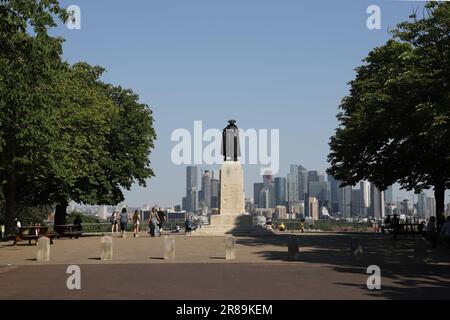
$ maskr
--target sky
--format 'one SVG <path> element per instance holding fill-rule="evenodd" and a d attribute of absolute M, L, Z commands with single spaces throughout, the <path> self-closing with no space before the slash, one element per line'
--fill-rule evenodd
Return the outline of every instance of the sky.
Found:
<path fill-rule="evenodd" d="M 336 118 L 340 101 L 348 92 L 348 83 L 355 75 L 354 70 L 370 50 L 385 43 L 389 36 L 388 31 L 401 21 L 406 20 L 414 8 L 423 6 L 423 2 L 394 1 L 322 0 L 313 1 L 295 0 L 131 0 L 127 1 L 95 0 L 60 1 L 63 6 L 76 5 L 81 8 L 81 30 L 71 30 L 61 23 L 51 34 L 65 37 L 64 56 L 70 63 L 83 61 L 104 67 L 107 71 L 103 78 L 107 82 L 133 89 L 140 97 L 141 102 L 151 105 L 158 137 L 150 158 L 156 177 L 149 180 L 146 188 L 135 186 L 125 193 L 127 205 L 140 206 L 145 204 L 169 206 L 179 204 L 185 193 L 185 165 L 174 165 L 171 159 L 171 152 L 176 143 L 170 140 L 173 130 L 184 128 L 193 133 L 194 121 L 202 121 L 204 129 L 213 128 L 222 130 L 230 119 L 235 119 L 241 129 L 280 129 L 280 170 L 277 176 L 285 176 L 291 164 L 300 164 L 310 170 L 325 170 L 328 166 L 329 140 L 338 124 Z M 247 195 L 251 196 L 253 182 L 261 182 L 260 165 L 245 165 L 245 187 Z M 381 8 L 381 30 L 369 30 L 366 25 L 368 7 L 374 4 Z M 202 169 L 218 169 L 204 165 Z"/>

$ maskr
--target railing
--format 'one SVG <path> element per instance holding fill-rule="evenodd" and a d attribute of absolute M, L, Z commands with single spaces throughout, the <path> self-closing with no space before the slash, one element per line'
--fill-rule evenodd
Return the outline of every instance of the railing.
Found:
<path fill-rule="evenodd" d="M 107 234 L 112 232 L 112 223 L 81 223 L 83 234 Z M 184 220 L 179 221 L 169 221 L 164 223 L 164 230 L 175 230 L 177 225 L 184 229 Z M 149 232 L 149 226 L 146 222 L 140 224 L 139 229 L 140 232 Z M 127 223 L 127 232 L 133 232 L 134 228 L 132 223 Z M 50 231 L 53 231 L 54 225 L 50 223 L 48 226 Z M 116 228 L 116 232 L 120 230 L 120 224 L 117 224 Z"/>

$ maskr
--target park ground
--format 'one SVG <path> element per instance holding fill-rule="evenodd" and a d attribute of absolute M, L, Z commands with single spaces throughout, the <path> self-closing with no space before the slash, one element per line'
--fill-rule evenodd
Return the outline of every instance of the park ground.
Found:
<path fill-rule="evenodd" d="M 268 236 L 236 237 L 236 260 L 225 260 L 225 237 L 215 236 L 194 236 L 176 235 L 176 261 L 163 260 L 163 238 L 150 238 L 143 233 L 139 238 L 113 236 L 114 254 L 113 261 L 100 261 L 100 236 L 88 236 L 77 239 L 58 239 L 51 247 L 51 262 L 36 262 L 36 246 L 21 242 L 14 247 L 11 242 L 0 242 L 0 300 L 9 299 L 115 299 L 208 300 L 212 299 L 229 300 L 261 300 L 392 299 L 450 299 L 450 248 L 428 249 L 424 260 L 415 258 L 416 239 L 400 239 L 394 242 L 389 235 L 365 234 L 316 233 L 298 235 L 300 242 L 300 261 L 287 261 L 288 234 L 276 234 Z M 376 265 L 381 268 L 381 290 L 372 291 L 367 288 L 367 266 Z M 69 265 L 78 265 L 81 270 L 81 290 L 69 290 L 66 284 L 69 276 L 66 272 Z M 351 256 L 350 243 L 352 237 L 360 237 L 364 251 L 363 258 L 356 259 Z"/>

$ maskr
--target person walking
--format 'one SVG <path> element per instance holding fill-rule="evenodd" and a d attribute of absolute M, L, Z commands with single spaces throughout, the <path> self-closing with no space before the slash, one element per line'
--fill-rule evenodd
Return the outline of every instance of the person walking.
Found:
<path fill-rule="evenodd" d="M 160 207 L 157 213 L 158 215 L 159 222 L 160 236 L 163 230 L 166 219 L 165 214 L 166 216 L 164 209 Z"/>
<path fill-rule="evenodd" d="M 156 207 L 153 207 L 149 218 L 150 236 L 153 237 L 158 237 L 160 236 L 159 221 L 158 215 Z"/>
<path fill-rule="evenodd" d="M 120 226 L 121 236 L 122 238 L 126 238 L 126 232 L 128 224 L 129 219 L 128 215 L 127 210 L 126 208 L 123 208 L 121 213 L 120 214 L 119 218 L 120 222 Z"/>
<path fill-rule="evenodd" d="M 138 232 L 139 234 L 140 219 L 140 215 L 138 210 L 135 210 L 135 211 L 132 218 L 133 224 L 134 233 L 134 237 L 139 237 Z"/>
<path fill-rule="evenodd" d="M 430 218 L 426 228 L 426 240 L 430 241 L 432 243 L 432 247 L 435 248 L 437 247 L 438 237 L 438 235 L 436 225 L 436 217 L 432 216 Z"/>
<path fill-rule="evenodd" d="M 191 216 L 188 216 L 188 217 L 185 222 L 185 234 L 186 236 L 192 233 L 193 227 L 193 221 Z"/>
<path fill-rule="evenodd" d="M 117 211 L 114 211 L 110 217 L 111 228 L 111 232 L 112 234 L 118 232 L 118 218 Z"/>

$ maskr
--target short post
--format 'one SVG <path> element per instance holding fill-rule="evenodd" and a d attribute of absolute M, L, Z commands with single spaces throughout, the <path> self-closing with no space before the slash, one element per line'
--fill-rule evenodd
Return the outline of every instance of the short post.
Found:
<path fill-rule="evenodd" d="M 299 244 L 299 240 L 297 236 L 293 235 L 288 237 L 288 260 L 292 261 L 296 261 L 299 260 L 300 256 Z"/>
<path fill-rule="evenodd" d="M 173 237 L 168 236 L 164 237 L 164 260 L 175 260 L 175 238 Z"/>
<path fill-rule="evenodd" d="M 105 236 L 101 238 L 101 260 L 112 260 L 113 258 L 113 238 L 109 236 Z"/>
<path fill-rule="evenodd" d="M 421 238 L 416 240 L 414 249 L 415 257 L 416 262 L 425 262 L 426 258 L 427 245 L 427 241 L 423 238 Z"/>
<path fill-rule="evenodd" d="M 40 237 L 37 242 L 37 261 L 46 262 L 50 261 L 50 239 L 46 237 Z"/>
<path fill-rule="evenodd" d="M 235 260 L 236 258 L 235 252 L 236 250 L 236 245 L 235 238 L 231 235 L 226 235 L 225 244 L 225 256 L 226 260 Z"/>
<path fill-rule="evenodd" d="M 351 248 L 351 255 L 353 259 L 357 259 L 362 258 L 363 254 L 363 247 L 361 241 L 361 239 L 359 238 L 352 237 L 350 246 Z"/>

